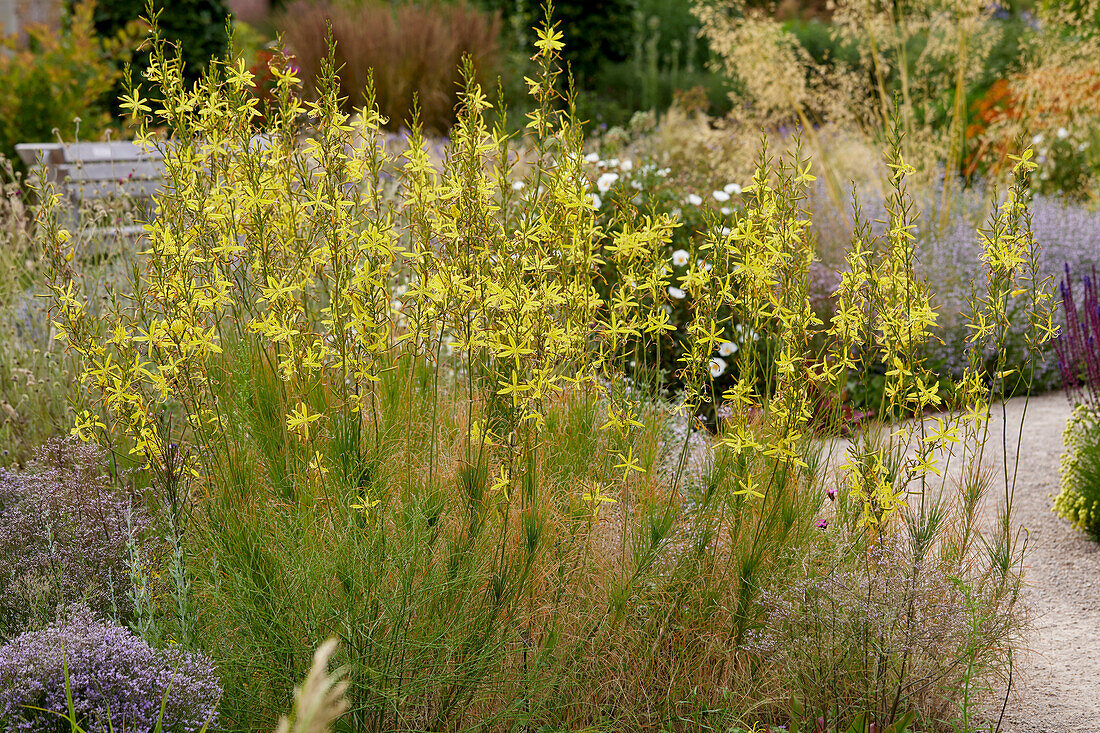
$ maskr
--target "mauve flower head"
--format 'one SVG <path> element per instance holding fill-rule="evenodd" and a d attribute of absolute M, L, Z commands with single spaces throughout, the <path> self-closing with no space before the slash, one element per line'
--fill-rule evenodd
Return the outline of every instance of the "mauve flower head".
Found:
<path fill-rule="evenodd" d="M 70 609 L 67 620 L 40 631 L 26 632 L 0 648 L 0 718 L 6 732 L 70 731 L 69 724 L 57 715 L 67 715 L 65 664 L 77 721 L 87 733 L 143 732 L 154 730 L 164 705 L 163 731 L 194 733 L 216 718 L 216 708 L 222 692 L 212 661 L 204 655 L 175 649 L 154 649 L 124 627 L 99 621 L 84 605 Z"/>
<path fill-rule="evenodd" d="M 137 538 L 146 536 L 151 520 L 130 492 L 115 485 L 104 469 L 104 455 L 100 448 L 70 438 L 51 440 L 36 451 L 35 459 L 21 470 L 0 470 L 0 639 L 22 631 L 37 613 L 40 623 L 54 619 L 57 607 L 83 602 L 95 613 L 124 615 L 129 612 L 129 541 L 131 530 Z"/>

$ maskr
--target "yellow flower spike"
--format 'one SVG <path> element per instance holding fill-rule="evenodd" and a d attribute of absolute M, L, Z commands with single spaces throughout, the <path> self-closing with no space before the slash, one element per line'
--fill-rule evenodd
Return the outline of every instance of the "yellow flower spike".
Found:
<path fill-rule="evenodd" d="M 318 451 L 314 451 L 307 468 L 310 474 L 311 474 L 318 478 L 325 476 L 330 471 L 325 464 L 323 455 Z"/>
<path fill-rule="evenodd" d="M 633 446 L 629 446 L 627 455 L 622 454 L 621 451 L 616 453 L 620 460 L 620 463 L 614 465 L 614 468 L 619 468 L 623 469 L 623 482 L 625 483 L 628 479 L 629 475 L 633 472 L 644 474 L 646 472 L 635 459 L 633 455 Z"/>
<path fill-rule="evenodd" d="M 502 464 L 499 469 L 498 476 L 490 488 L 490 493 L 495 493 L 500 492 L 502 501 L 508 501 L 510 495 L 509 490 L 511 483 L 511 476 L 507 466 Z"/>
<path fill-rule="evenodd" d="M 360 494 L 347 506 L 351 509 L 370 515 L 374 507 L 380 503 L 380 499 L 372 499 L 368 494 Z"/>
<path fill-rule="evenodd" d="M 740 496 L 744 495 L 753 498 L 764 498 L 764 494 L 760 492 L 754 476 L 751 474 L 739 482 L 739 487 L 733 494 Z"/>
<path fill-rule="evenodd" d="M 613 504 L 618 502 L 614 499 L 602 494 L 602 487 L 600 483 L 596 482 L 591 489 L 585 492 L 582 496 L 582 500 L 590 503 L 592 510 L 592 518 L 596 517 L 602 504 L 606 503 Z"/>
<path fill-rule="evenodd" d="M 308 441 L 310 438 L 310 425 L 318 420 L 323 416 L 319 413 L 310 413 L 308 406 L 300 402 L 287 418 L 286 422 L 288 429 L 301 435 L 304 440 Z"/>

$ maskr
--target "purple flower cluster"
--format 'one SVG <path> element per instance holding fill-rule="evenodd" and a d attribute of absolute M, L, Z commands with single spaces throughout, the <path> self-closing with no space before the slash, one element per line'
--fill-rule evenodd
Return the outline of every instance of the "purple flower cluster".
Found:
<path fill-rule="evenodd" d="M 1079 309 L 1074 294 L 1074 282 L 1068 262 L 1065 266 L 1065 277 L 1059 286 L 1065 324 L 1063 333 L 1056 338 L 1055 345 L 1059 369 L 1067 396 L 1072 403 L 1085 405 L 1094 409 L 1100 406 L 1100 344 L 1096 341 L 1100 334 L 1100 300 L 1097 293 L 1097 273 L 1095 265 L 1091 268 L 1091 274 L 1086 274 L 1083 279 L 1083 301 Z"/>
<path fill-rule="evenodd" d="M 173 649 L 155 650 L 124 627 L 98 621 L 86 606 L 72 608 L 66 622 L 42 630 L 24 633 L 0 648 L 0 728 L 12 732 L 70 731 L 70 724 L 57 714 L 67 715 L 65 664 L 77 722 L 88 733 L 153 731 L 164 706 L 163 727 L 165 731 L 194 733 L 216 717 L 216 708 L 222 692 L 212 661 L 207 656 Z"/>
<path fill-rule="evenodd" d="M 20 470 L 0 470 L 0 639 L 24 630 L 31 621 L 43 623 L 54 619 L 56 608 L 81 602 L 97 613 L 123 615 L 128 612 L 129 583 L 128 544 L 131 529 L 138 536 L 146 535 L 151 519 L 127 490 L 114 485 L 104 470 L 103 450 L 70 438 L 51 440 L 36 451 L 35 460 Z"/>

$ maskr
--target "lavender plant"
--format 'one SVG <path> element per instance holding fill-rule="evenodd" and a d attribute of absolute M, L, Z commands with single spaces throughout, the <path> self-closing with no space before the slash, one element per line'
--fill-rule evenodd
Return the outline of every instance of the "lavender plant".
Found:
<path fill-rule="evenodd" d="M 14 733 L 67 732 L 78 726 L 88 733 L 137 733 L 155 729 L 183 733 L 202 730 L 216 719 L 216 707 L 222 693 L 212 660 L 201 654 L 184 652 L 175 648 L 155 649 L 121 626 L 99 620 L 85 605 L 71 609 L 64 621 L 40 631 L 25 632 L 0 648 L 0 729 Z"/>
<path fill-rule="evenodd" d="M 131 609 L 128 587 L 128 513 L 136 542 L 144 538 L 151 524 L 150 515 L 134 502 L 136 497 L 127 489 L 114 485 L 104 469 L 104 451 L 71 438 L 53 438 L 37 451 L 34 460 L 21 470 L 0 470 L 0 636 L 9 637 L 29 625 L 38 626 L 53 619 L 56 608 L 83 601 L 94 613 L 126 616 Z"/>

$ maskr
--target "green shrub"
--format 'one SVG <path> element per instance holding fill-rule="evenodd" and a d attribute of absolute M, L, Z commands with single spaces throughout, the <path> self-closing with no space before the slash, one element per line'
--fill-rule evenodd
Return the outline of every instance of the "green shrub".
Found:
<path fill-rule="evenodd" d="M 1061 490 L 1055 501 L 1055 511 L 1094 538 L 1100 540 L 1100 419 L 1095 409 L 1085 405 L 1077 405 L 1064 431 L 1065 451 L 1062 455 L 1059 472 L 1061 477 Z"/>
<path fill-rule="evenodd" d="M 110 37 L 120 32 L 138 19 L 146 16 L 149 9 L 158 14 L 157 23 L 165 37 L 177 47 L 185 65 L 184 76 L 188 83 L 194 83 L 213 58 L 221 58 L 226 52 L 228 41 L 226 21 L 229 14 L 228 6 L 225 0 L 106 0 L 96 5 L 94 15 L 95 28 L 100 35 Z M 134 60 L 134 81 L 138 81 L 149 64 L 149 51 L 145 50 L 137 53 Z"/>
<path fill-rule="evenodd" d="M 97 34 L 92 25 L 93 1 L 77 4 L 64 19 L 60 31 L 39 24 L 28 27 L 26 47 L 19 47 L 14 36 L 3 41 L 11 52 L 0 54 L 0 155 L 16 161 L 14 145 L 24 142 L 51 142 L 56 140 L 55 129 L 68 139 L 76 128 L 85 139 L 94 139 L 110 124 L 111 118 L 102 100 L 120 75 L 115 58 L 125 58 L 125 36 L 133 27 L 111 40 Z"/>

